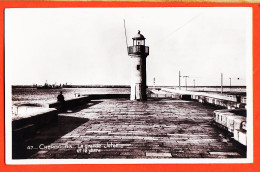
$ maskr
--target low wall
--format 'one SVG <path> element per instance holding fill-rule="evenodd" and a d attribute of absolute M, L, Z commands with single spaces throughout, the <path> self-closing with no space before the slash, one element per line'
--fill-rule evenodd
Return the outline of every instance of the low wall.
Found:
<path fill-rule="evenodd" d="M 55 108 L 59 110 L 63 107 L 62 106 L 66 107 L 67 108 L 75 107 L 81 105 L 90 101 L 91 100 L 89 96 L 82 96 L 84 97 L 80 97 L 66 100 L 65 101 L 64 103 L 58 102 L 51 103 L 49 104 L 49 108 Z"/>
<path fill-rule="evenodd" d="M 21 118 L 17 118 L 13 119 L 12 124 L 12 132 L 13 144 L 18 143 L 16 144 L 20 144 L 24 139 L 29 138 L 35 134 L 38 129 L 46 125 L 57 121 L 58 119 L 58 112 L 56 109 L 50 108 L 52 109 L 46 109 L 46 111 L 39 114 L 35 114 Z"/>
<path fill-rule="evenodd" d="M 228 109 L 245 108 L 246 106 L 246 104 L 244 103 L 239 103 L 234 101 L 217 98 L 205 96 L 200 95 L 196 95 L 181 93 L 170 93 L 172 94 L 166 93 L 168 94 L 162 93 L 153 93 L 149 95 L 149 97 L 154 98 L 169 98 L 185 100 L 195 100 L 201 103 L 209 104 L 221 107 L 223 108 L 223 107 Z"/>
<path fill-rule="evenodd" d="M 33 124 L 37 127 L 39 127 L 43 126 L 43 125 L 51 122 L 55 122 L 57 119 L 58 110 L 51 108 L 52 109 L 48 109 L 46 108 L 45 112 L 37 113 L 29 115 L 31 116 L 26 116 L 22 118 L 20 118 L 18 117 L 13 119 L 12 124 L 13 129 L 19 128 L 25 125 L 32 124 Z"/>
<path fill-rule="evenodd" d="M 151 93 L 147 95 L 147 97 L 154 98 L 172 98 L 172 94 L 157 94 Z"/>
<path fill-rule="evenodd" d="M 185 100 L 191 100 L 191 95 L 187 94 L 170 93 L 165 92 L 163 93 L 162 93 L 158 91 L 153 91 L 147 95 L 148 97 L 153 98 L 171 98 Z"/>
<path fill-rule="evenodd" d="M 223 110 L 218 110 L 214 111 L 214 122 L 220 127 L 224 129 L 229 132 L 236 141 L 245 146 L 247 145 L 247 128 L 246 123 L 247 125 L 246 118 L 246 109 L 242 109 L 230 110 L 225 109 Z"/>
<path fill-rule="evenodd" d="M 188 91 L 173 89 L 165 88 L 160 89 L 165 92 L 176 94 L 176 93 L 179 94 L 183 95 L 183 94 L 195 96 L 201 96 L 208 97 L 216 99 L 226 100 L 228 101 L 240 103 L 244 103 L 245 105 L 246 101 L 246 96 L 235 95 L 223 94 L 212 93 L 202 92 Z"/>
<path fill-rule="evenodd" d="M 191 99 L 199 101 L 200 103 L 204 103 L 211 104 L 217 106 L 224 107 L 228 109 L 246 108 L 246 104 L 244 103 L 240 103 L 232 101 L 222 99 L 211 97 L 196 95 L 191 95 Z"/>
<path fill-rule="evenodd" d="M 72 108 L 86 103 L 92 101 L 90 100 L 107 99 L 124 98 L 129 98 L 130 100 L 130 94 L 87 94 L 89 95 L 84 95 L 81 97 L 65 100 L 65 102 L 64 103 L 58 102 L 56 102 L 49 104 L 49 108 L 53 108 L 60 109 L 63 105 L 66 108 Z"/>
<path fill-rule="evenodd" d="M 234 95 L 221 95 L 208 93 L 196 92 L 180 90 L 164 88 L 163 88 L 159 91 L 155 90 L 151 90 L 151 93 L 155 93 L 153 94 L 155 95 L 151 94 L 151 97 L 169 97 L 170 94 L 173 99 L 192 100 L 196 100 L 200 102 L 201 103 L 209 104 L 213 105 L 230 109 L 245 108 L 246 108 L 246 97 L 242 97 L 239 102 L 237 99 L 238 97 Z"/>
<path fill-rule="evenodd" d="M 130 100 L 130 94 L 88 94 L 90 95 L 86 95 L 92 100 L 103 99 L 108 99 L 123 98 L 129 98 Z"/>

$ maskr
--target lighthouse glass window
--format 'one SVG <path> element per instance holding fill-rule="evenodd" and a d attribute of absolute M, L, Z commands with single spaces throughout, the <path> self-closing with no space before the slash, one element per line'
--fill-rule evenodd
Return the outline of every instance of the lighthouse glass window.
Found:
<path fill-rule="evenodd" d="M 145 45 L 145 41 L 143 40 L 136 40 L 135 43 L 136 41 L 136 45 Z"/>

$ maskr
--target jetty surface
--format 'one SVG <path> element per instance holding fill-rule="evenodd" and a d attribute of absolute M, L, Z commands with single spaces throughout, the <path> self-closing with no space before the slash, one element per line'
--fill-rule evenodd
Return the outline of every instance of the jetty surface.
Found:
<path fill-rule="evenodd" d="M 50 124 L 39 131 L 34 137 L 27 139 L 24 145 L 24 149 L 17 153 L 16 158 L 43 159 L 66 159 L 77 158 L 75 159 L 102 158 L 165 158 L 246 158 L 246 151 L 230 140 L 227 134 L 212 124 L 213 120 L 213 111 L 219 108 L 202 104 L 198 102 L 181 100 L 167 99 L 150 99 L 146 102 L 131 101 L 122 97 L 121 99 L 107 99 L 93 100 L 79 107 L 58 114 L 58 122 Z"/>

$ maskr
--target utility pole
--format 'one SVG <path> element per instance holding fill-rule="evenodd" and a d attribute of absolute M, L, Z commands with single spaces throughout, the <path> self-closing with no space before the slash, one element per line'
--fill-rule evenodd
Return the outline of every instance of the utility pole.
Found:
<path fill-rule="evenodd" d="M 230 82 L 230 93 L 231 91 L 231 78 L 229 78 Z"/>
<path fill-rule="evenodd" d="M 154 86 L 154 91 L 155 89 L 155 77 L 153 78 Z"/>
<path fill-rule="evenodd" d="M 195 87 L 195 79 L 193 80 L 194 84 L 194 89 Z"/>
<path fill-rule="evenodd" d="M 179 91 L 181 88 L 181 72 L 179 70 Z"/>
<path fill-rule="evenodd" d="M 183 76 L 185 79 L 185 83 L 186 89 L 187 91 L 187 78 L 190 76 Z"/>
<path fill-rule="evenodd" d="M 221 73 L 221 94 L 223 94 L 223 73 Z"/>

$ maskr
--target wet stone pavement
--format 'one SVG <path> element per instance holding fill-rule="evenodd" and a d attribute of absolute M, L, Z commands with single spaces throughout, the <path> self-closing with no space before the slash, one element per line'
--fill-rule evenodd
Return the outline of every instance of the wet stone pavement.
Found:
<path fill-rule="evenodd" d="M 207 106 L 193 101 L 171 100 L 149 100 L 146 102 L 135 102 L 124 99 L 110 100 L 102 100 L 92 101 L 84 106 L 59 114 L 59 121 L 41 130 L 34 138 L 27 140 L 26 146 L 32 146 L 33 150 L 26 150 L 25 155 L 29 158 L 44 158 L 48 159 L 53 158 L 57 159 L 78 158 L 78 159 L 85 158 L 158 158 L 245 158 L 245 152 L 241 151 L 224 133 L 212 124 L 213 119 L 212 112 L 218 108 Z"/>

